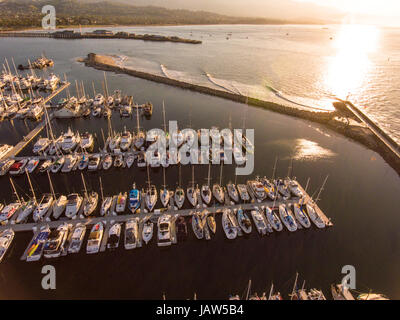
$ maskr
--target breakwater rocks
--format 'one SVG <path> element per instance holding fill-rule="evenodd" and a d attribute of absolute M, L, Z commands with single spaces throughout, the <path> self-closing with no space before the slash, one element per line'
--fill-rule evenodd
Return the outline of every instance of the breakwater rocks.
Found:
<path fill-rule="evenodd" d="M 335 111 L 320 112 L 295 108 L 234 93 L 208 87 L 185 82 L 158 75 L 148 73 L 127 68 L 117 65 L 114 59 L 110 56 L 98 55 L 94 53 L 89 53 L 86 59 L 81 60 L 87 66 L 95 68 L 100 70 L 126 74 L 136 77 L 185 89 L 226 99 L 237 102 L 242 103 L 276 112 L 294 117 L 311 121 L 322 124 L 332 130 L 358 142 L 380 154 L 395 171 L 400 175 L 400 160 L 371 130 L 364 126 L 360 125 L 353 125 L 346 121 L 346 117 L 350 117 L 357 121 L 359 121 L 351 112 L 344 101 L 334 102 Z"/>

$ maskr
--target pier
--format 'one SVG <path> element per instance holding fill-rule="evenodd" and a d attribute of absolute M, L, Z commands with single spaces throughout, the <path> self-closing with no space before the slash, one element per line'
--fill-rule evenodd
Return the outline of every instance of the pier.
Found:
<path fill-rule="evenodd" d="M 46 120 L 44 120 L 41 122 L 27 135 L 15 146 L 7 153 L 3 156 L 0 160 L 3 159 L 15 157 L 18 154 L 45 128 L 46 124 Z M 67 82 L 44 99 L 41 104 L 42 104 L 44 108 L 46 108 L 46 104 L 60 93 L 70 85 L 70 84 L 71 83 Z M 50 121 L 54 118 L 53 113 L 49 113 L 49 119 Z"/>

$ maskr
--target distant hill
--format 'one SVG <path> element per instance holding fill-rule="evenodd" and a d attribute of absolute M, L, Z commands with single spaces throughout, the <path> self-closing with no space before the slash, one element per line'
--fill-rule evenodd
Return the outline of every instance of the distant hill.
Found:
<path fill-rule="evenodd" d="M 88 0 L 5 0 L 0 1 L 0 27 L 3 29 L 11 29 L 33 27 L 37 27 L 41 26 L 41 20 L 43 16 L 40 9 L 45 5 L 53 5 L 56 9 L 58 26 L 91 25 L 153 25 L 200 24 L 274 24 L 297 23 L 307 23 L 307 21 L 294 21 L 274 19 L 250 17 L 235 17 L 203 11 L 196 11 L 173 9 L 168 9 L 160 7 L 148 6 L 144 6 L 140 7 L 118 2 L 98 1 L 94 2 Z"/>

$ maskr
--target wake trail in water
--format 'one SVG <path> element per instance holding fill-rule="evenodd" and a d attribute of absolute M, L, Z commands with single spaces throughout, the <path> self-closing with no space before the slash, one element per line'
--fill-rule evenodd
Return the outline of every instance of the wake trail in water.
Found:
<path fill-rule="evenodd" d="M 209 74 L 210 73 L 205 72 L 205 74 L 208 80 L 213 84 L 231 93 L 238 94 L 238 93 L 241 94 L 239 92 L 235 92 L 235 91 L 227 87 L 220 83 Z"/>
<path fill-rule="evenodd" d="M 172 78 L 168 75 L 166 67 L 162 64 L 160 64 L 160 67 L 162 72 L 165 77 L 170 78 Z"/>

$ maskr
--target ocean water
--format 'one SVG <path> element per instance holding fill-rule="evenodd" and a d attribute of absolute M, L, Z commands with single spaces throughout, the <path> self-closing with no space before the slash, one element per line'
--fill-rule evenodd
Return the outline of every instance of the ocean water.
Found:
<path fill-rule="evenodd" d="M 255 168 L 251 177 L 258 175 L 271 176 L 276 156 L 278 160 L 277 176 L 285 176 L 292 158 L 294 174 L 304 186 L 310 177 L 310 193 L 314 193 L 329 174 L 328 182 L 319 205 L 334 222 L 334 227 L 326 230 L 309 229 L 291 233 L 286 231 L 261 238 L 253 231 L 252 235 L 231 242 L 225 239 L 219 219 L 216 236 L 209 242 L 196 240 L 190 230 L 188 240 L 170 248 L 160 250 L 154 241 L 141 249 L 130 251 L 122 249 L 91 256 L 84 253 L 28 264 L 19 260 L 32 235 L 28 233 L 18 233 L 7 257 L 0 265 L 0 298 L 113 298 L 158 299 L 164 291 L 167 298 L 191 298 L 196 291 L 198 298 L 225 299 L 230 294 L 241 294 L 251 277 L 254 292 L 268 291 L 271 283 L 287 297 L 292 287 L 296 270 L 300 273 L 300 281 L 306 280 L 306 288 L 319 287 L 330 298 L 329 285 L 342 279 L 341 269 L 345 265 L 354 265 L 357 271 L 357 291 L 375 290 L 396 298 L 400 297 L 398 278 L 400 241 L 398 229 L 400 218 L 396 211 L 399 206 L 400 179 L 378 154 L 317 124 L 221 99 L 123 75 L 106 73 L 109 91 L 120 89 L 140 103 L 151 101 L 155 107 L 151 119 L 140 118 L 141 126 L 147 129 L 161 127 L 163 121 L 161 107 L 165 101 L 167 120 L 178 120 L 179 127 L 208 128 L 212 126 L 240 128 L 255 128 Z M 75 59 L 91 52 L 120 56 L 126 66 L 175 78 L 243 93 L 297 107 L 327 109 L 335 97 L 348 98 L 362 107 L 395 137 L 396 131 L 396 104 L 400 97 L 396 85 L 399 81 L 399 46 L 395 41 L 399 30 L 332 26 L 180 26 L 173 27 L 123 28 L 131 32 L 174 35 L 204 40 L 202 45 L 113 40 L 0 39 L 0 58 L 14 59 L 17 65 L 43 53 L 55 60 L 54 72 L 65 75 L 73 83 L 69 90 L 73 95 L 75 80 L 84 82 L 86 94 L 93 95 L 92 82 L 96 92 L 102 91 L 103 72 L 85 67 Z M 102 178 L 105 195 L 128 191 L 134 181 L 143 188 L 147 179 L 146 171 L 133 168 L 84 175 L 89 189 L 99 190 L 99 174 Z M 107 122 L 103 119 L 53 120 L 54 134 L 60 134 L 70 126 L 74 130 L 96 133 L 96 149 L 102 146 L 101 130 L 107 132 Z M 36 124 L 27 121 L 0 122 L 0 142 L 15 144 Z M 56 193 L 82 192 L 83 188 L 78 171 L 71 174 L 52 175 Z M 52 291 L 41 290 L 41 267 L 46 264 L 55 265 L 57 272 L 57 289 Z M 136 127 L 136 116 L 122 120 L 116 112 L 112 118 L 113 128 L 118 131 L 126 127 L 132 130 Z M 31 175 L 37 196 L 50 190 L 46 176 Z M 13 196 L 8 177 L 1 177 L 0 200 L 10 202 Z M 17 191 L 25 197 L 29 196 L 27 177 L 16 177 Z M 166 173 L 168 186 L 175 189 L 178 179 L 178 168 L 172 167 Z M 207 176 L 207 166 L 195 166 L 195 181 L 201 185 Z M 162 183 L 162 169 L 150 171 L 151 181 L 159 187 Z M 224 166 L 223 183 L 234 180 L 234 166 Z M 191 179 L 191 167 L 182 167 L 182 185 L 186 187 Z M 212 180 L 219 180 L 219 167 L 212 166 Z M 267 85 L 279 91 L 279 96 L 269 91 Z M 31 144 L 22 153 L 31 154 Z M 250 177 L 242 176 L 237 181 L 244 181 Z"/>

